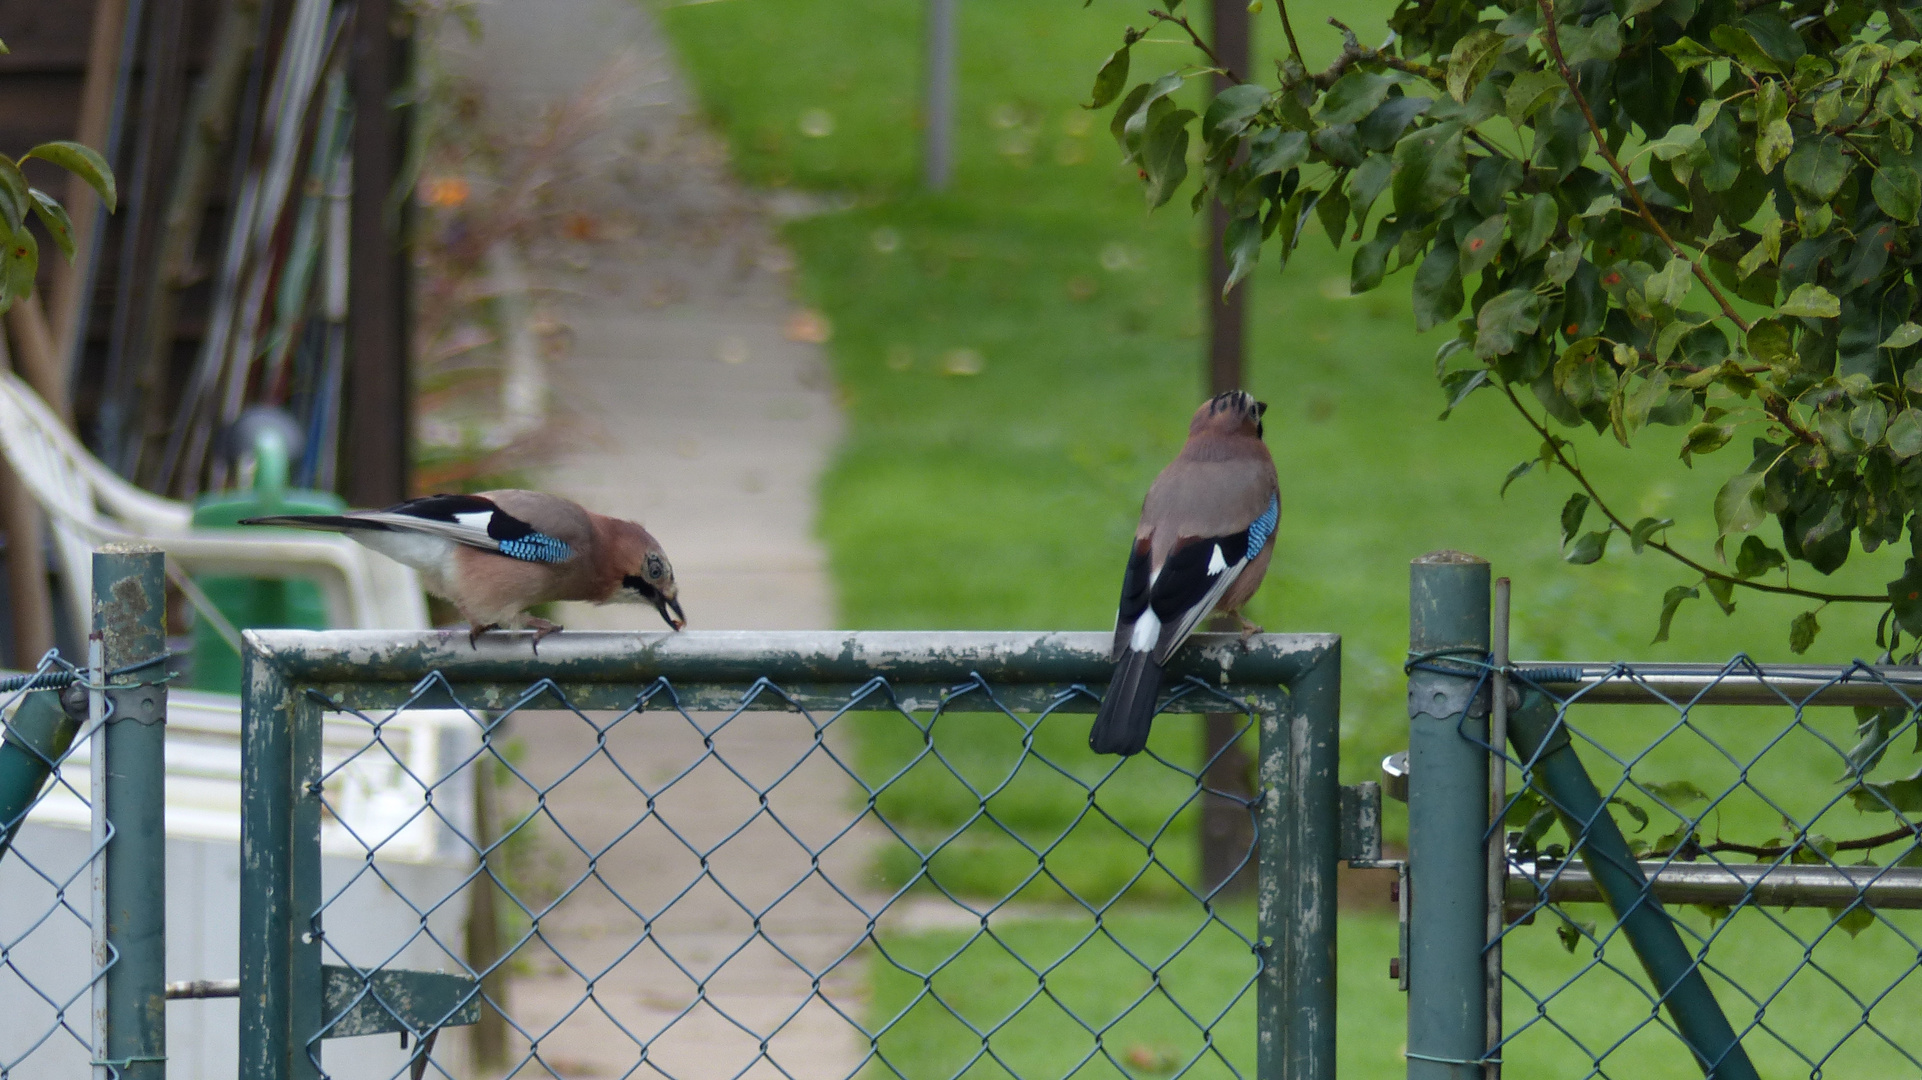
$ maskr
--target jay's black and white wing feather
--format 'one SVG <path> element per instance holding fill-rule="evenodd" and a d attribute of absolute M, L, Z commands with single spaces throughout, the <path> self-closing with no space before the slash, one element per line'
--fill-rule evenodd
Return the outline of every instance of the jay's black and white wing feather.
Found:
<path fill-rule="evenodd" d="M 477 495 L 440 494 L 414 499 L 381 510 L 335 515 L 289 515 L 249 519 L 241 524 L 279 526 L 350 533 L 393 532 L 431 537 L 529 562 L 560 563 L 574 556 L 573 547 L 567 541 L 544 532 L 500 508 L 493 500 Z M 369 545 L 381 550 L 390 545 L 375 543 Z"/>

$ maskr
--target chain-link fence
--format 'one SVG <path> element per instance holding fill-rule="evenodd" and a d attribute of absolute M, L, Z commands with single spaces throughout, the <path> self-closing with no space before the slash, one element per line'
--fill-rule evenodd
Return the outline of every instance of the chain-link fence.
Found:
<path fill-rule="evenodd" d="M 1409 1076 L 1685 1077 L 1912 1076 L 1922 1072 L 1922 832 L 1922 777 L 1917 722 L 1922 670 L 1901 667 L 1761 665 L 1741 656 L 1725 664 L 1517 664 L 1505 657 L 1506 603 L 1497 603 L 1491 644 L 1488 565 L 1451 554 L 1417 562 L 1410 681 L 1411 746 L 1405 771 L 1410 818 L 1408 937 L 1403 972 L 1409 992 Z"/>
<path fill-rule="evenodd" d="M 103 973 L 93 961 L 93 935 L 97 912 L 93 900 L 96 863 L 106 839 L 92 830 L 92 739 L 74 737 L 80 725 L 63 711 L 57 690 L 28 690 L 26 685 L 58 685 L 72 682 L 72 668 L 50 656 L 30 678 L 12 677 L 0 693 L 0 899 L 0 1080 L 87 1075 L 92 1056 L 94 988 Z"/>
<path fill-rule="evenodd" d="M 251 634 L 244 734 L 241 1077 L 339 1076 L 336 1052 L 358 1035 L 412 1048 L 373 1075 L 791 1077 L 1014 1075 L 1322 1076 L 1332 1067 L 1337 657 L 1331 637 L 1200 638 L 1182 656 L 1150 752 L 1125 761 L 1086 752 L 1087 723 L 1108 669 L 1105 634 L 562 634 L 531 651 L 525 638 L 278 632 Z M 1197 879 L 1196 821 L 1205 800 L 1232 798 L 1248 820 L 1260 896 L 1235 899 Z M 1251 802 L 1207 788 L 1197 713 L 1232 714 L 1259 751 L 1261 795 Z M 425 710 L 447 719 L 465 753 L 421 754 L 404 726 Z M 397 873 L 389 849 L 411 843 L 455 851 L 459 873 Z M 403 792 L 389 813 L 370 813 L 365 791 Z M 328 870 L 321 851 L 360 853 Z M 389 916 L 361 917 L 382 896 Z"/>

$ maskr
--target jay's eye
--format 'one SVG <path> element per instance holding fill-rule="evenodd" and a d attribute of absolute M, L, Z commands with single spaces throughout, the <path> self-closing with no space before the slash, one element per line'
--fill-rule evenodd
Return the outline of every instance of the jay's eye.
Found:
<path fill-rule="evenodd" d="M 665 560 L 657 554 L 650 553 L 646 558 L 645 571 L 648 578 L 654 580 L 659 580 L 665 572 Z"/>

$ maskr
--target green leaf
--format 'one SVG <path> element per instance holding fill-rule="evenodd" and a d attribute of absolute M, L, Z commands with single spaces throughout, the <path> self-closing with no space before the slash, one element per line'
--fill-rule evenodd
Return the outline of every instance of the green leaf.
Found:
<path fill-rule="evenodd" d="M 1509 42 L 1506 36 L 1486 27 L 1478 27 L 1462 37 L 1452 47 L 1447 73 L 1447 86 L 1450 94 L 1457 102 L 1466 102 L 1470 93 L 1494 65 Z"/>
<path fill-rule="evenodd" d="M 1116 142 L 1122 149 L 1130 162 L 1138 161 L 1139 136 L 1136 121 L 1151 91 L 1150 84 L 1142 83 L 1132 88 L 1111 115 L 1110 130 Z"/>
<path fill-rule="evenodd" d="M 1873 925 L 1876 920 L 1872 907 L 1859 902 L 1845 909 L 1833 907 L 1826 909 L 1837 927 L 1847 932 L 1852 939 L 1863 930 Z"/>
<path fill-rule="evenodd" d="M 1323 96 L 1317 119 L 1324 125 L 1332 125 L 1358 122 L 1378 107 L 1398 80 L 1392 76 L 1351 69 L 1339 79 Z"/>
<path fill-rule="evenodd" d="M 1632 527 L 1629 533 L 1632 551 L 1638 555 L 1654 533 L 1673 525 L 1675 521 L 1671 518 L 1643 517 Z"/>
<path fill-rule="evenodd" d="M 1446 420 L 1452 412 L 1457 407 L 1472 393 L 1488 383 L 1489 371 L 1483 367 L 1473 369 L 1462 369 L 1450 372 L 1442 378 L 1441 384 L 1448 401 L 1438 419 Z"/>
<path fill-rule="evenodd" d="M 1401 139 L 1394 149 L 1391 188 L 1397 214 L 1415 214 L 1436 210 L 1450 198 L 1460 193 L 1466 177 L 1466 166 L 1461 125 L 1455 121 L 1416 129 Z"/>
<path fill-rule="evenodd" d="M 1852 409 L 1849 419 L 1849 432 L 1854 439 L 1867 447 L 1880 442 L 1889 422 L 1887 406 L 1878 399 L 1873 399 Z"/>
<path fill-rule="evenodd" d="M 5 242 L 4 281 L 5 297 L 13 299 L 24 298 L 32 294 L 38 266 L 38 245 L 31 233 L 23 228 L 13 233 L 12 237 Z M 4 303 L 0 303 L 0 309 L 4 309 Z"/>
<path fill-rule="evenodd" d="M 1623 45 L 1620 34 L 1620 20 L 1613 14 L 1606 14 L 1586 26 L 1576 23 L 1563 23 L 1558 32 L 1565 59 L 1571 67 L 1590 60 L 1614 61 L 1620 55 Z"/>
<path fill-rule="evenodd" d="M 1793 131 L 1787 120 L 1788 104 L 1787 96 L 1780 83 L 1767 79 L 1761 80 L 1756 99 L 1756 123 L 1760 134 L 1756 147 L 1756 155 L 1761 171 L 1766 175 L 1793 151 L 1795 142 Z"/>
<path fill-rule="evenodd" d="M 1684 35 L 1670 45 L 1663 46 L 1659 49 L 1679 71 L 1687 71 L 1720 59 L 1720 54 Z"/>
<path fill-rule="evenodd" d="M 1732 615 L 1736 607 L 1733 597 L 1734 583 L 1728 579 L 1717 577 L 1707 577 L 1703 583 L 1711 597 L 1726 615 Z"/>
<path fill-rule="evenodd" d="M 117 195 L 114 177 L 106 162 L 93 150 L 79 143 L 64 140 L 43 143 L 32 148 L 24 157 L 44 160 L 72 172 L 95 189 L 107 210 L 111 212 L 116 208 Z"/>
<path fill-rule="evenodd" d="M 1584 493 L 1578 492 L 1571 495 L 1560 512 L 1560 520 L 1562 536 L 1562 543 L 1565 547 L 1575 536 L 1580 528 L 1587 509 L 1590 504 L 1590 497 Z"/>
<path fill-rule="evenodd" d="M 1750 31 L 1734 25 L 1725 24 L 1714 27 L 1710 32 L 1711 41 L 1722 50 L 1733 55 L 1741 63 L 1751 68 L 1781 74 L 1789 74 L 1774 57 L 1765 52 Z"/>
<path fill-rule="evenodd" d="M 1516 288 L 1505 291 L 1485 303 L 1477 314 L 1477 335 L 1475 350 L 1477 356 L 1487 359 L 1513 352 L 1519 345 L 1520 339 L 1536 331 L 1545 308 L 1544 299 L 1529 289 Z"/>
<path fill-rule="evenodd" d="M 1563 556 L 1564 561 L 1572 564 L 1583 565 L 1591 564 L 1601 559 L 1605 552 L 1612 530 L 1597 530 L 1585 533 L 1572 545 L 1568 547 Z"/>
<path fill-rule="evenodd" d="M 1815 611 L 1807 611 L 1796 616 L 1790 623 L 1789 644 L 1792 653 L 1799 655 L 1807 652 L 1820 632 L 1820 628 Z"/>
<path fill-rule="evenodd" d="M 1760 524 L 1765 515 L 1764 500 L 1765 474 L 1758 472 L 1742 472 L 1732 477 L 1722 486 L 1715 499 L 1714 510 L 1719 536 L 1751 531 Z"/>
<path fill-rule="evenodd" d="M 1779 314 L 1802 317 L 1833 318 L 1840 315 L 1840 304 L 1838 299 L 1823 287 L 1810 282 L 1805 282 L 1797 287 L 1778 309 Z"/>
<path fill-rule="evenodd" d="M 1270 129 L 1249 140 L 1250 155 L 1249 176 L 1256 177 L 1285 172 L 1306 162 L 1310 151 L 1307 133 L 1298 131 L 1281 131 Z"/>
<path fill-rule="evenodd" d="M 1708 454 L 1720 449 L 1732 439 L 1735 430 L 1733 426 L 1703 422 L 1692 427 L 1687 434 L 1680 453 L 1681 458 L 1692 466 L 1692 456 L 1699 454 Z"/>
<path fill-rule="evenodd" d="M 1411 291 L 1417 332 L 1424 332 L 1453 318 L 1460 311 L 1465 299 L 1458 251 L 1453 243 L 1443 239 L 1438 239 L 1416 272 Z"/>
<path fill-rule="evenodd" d="M 1908 224 L 1916 224 L 1918 212 L 1922 207 L 1922 175 L 1905 162 L 1884 163 L 1874 174 L 1871 183 L 1872 196 L 1877 204 L 1889 217 Z"/>
<path fill-rule="evenodd" d="M 1522 126 L 1536 112 L 1559 99 L 1566 87 L 1557 72 L 1546 70 L 1524 72 L 1516 75 L 1505 94 L 1504 102 L 1506 115 L 1518 127 Z"/>
<path fill-rule="evenodd" d="M 1922 325 L 1911 321 L 1906 321 L 1894 329 L 1880 344 L 1880 348 L 1902 349 L 1922 341 Z"/>
<path fill-rule="evenodd" d="M 1543 266 L 1544 280 L 1559 286 L 1566 285 L 1582 262 L 1581 243 L 1578 239 L 1552 253 L 1545 261 Z"/>
<path fill-rule="evenodd" d="M 1680 256 L 1672 258 L 1659 270 L 1649 276 L 1644 283 L 1643 291 L 1650 303 L 1664 305 L 1670 308 L 1678 307 L 1687 297 L 1695 281 L 1689 261 Z"/>
<path fill-rule="evenodd" d="M 1779 216 L 1770 218 L 1763 227 L 1760 240 L 1738 261 L 1737 272 L 1741 278 L 1746 279 L 1755 273 L 1762 265 L 1776 263 L 1780 256 L 1780 244 L 1784 222 Z"/>
<path fill-rule="evenodd" d="M 1533 458 L 1520 462 L 1509 470 L 1500 489 L 1499 497 L 1505 498 L 1506 489 L 1516 480 L 1531 471 L 1536 462 Z"/>
<path fill-rule="evenodd" d="M 1349 198 L 1344 191 L 1337 188 L 1329 191 L 1316 203 L 1315 210 L 1332 246 L 1338 250 L 1345 237 L 1347 221 L 1351 206 Z"/>
<path fill-rule="evenodd" d="M 72 223 L 66 211 L 56 200 L 37 189 L 30 189 L 29 194 L 33 201 L 34 214 L 68 260 L 74 257 L 75 250 L 72 232 Z"/>
<path fill-rule="evenodd" d="M 1791 330 L 1781 319 L 1764 319 L 1753 323 L 1745 338 L 1749 354 L 1759 362 L 1775 366 L 1789 365 L 1794 359 Z"/>
<path fill-rule="evenodd" d="M 1167 99 L 1160 99 L 1149 107 L 1150 118 L 1143 145 L 1142 165 L 1148 174 L 1147 199 L 1150 210 L 1167 203 L 1187 175 L 1187 152 L 1189 137 L 1186 125 L 1195 115 L 1192 111 L 1173 108 L 1161 110 Z"/>
<path fill-rule="evenodd" d="M 1262 241 L 1262 220 L 1257 214 L 1233 219 L 1224 228 L 1223 245 L 1230 272 L 1223 289 L 1223 297 L 1258 266 Z"/>
<path fill-rule="evenodd" d="M 1361 228 L 1372 205 L 1389 184 L 1393 170 L 1393 158 L 1387 154 L 1375 154 L 1366 158 L 1350 177 L 1349 189 L 1353 204 L 1357 229 Z"/>
<path fill-rule="evenodd" d="M 1500 251 L 1502 246 L 1501 239 L 1508 225 L 1508 216 L 1504 213 L 1497 213 L 1471 229 L 1463 240 L 1460 251 L 1460 275 L 1464 277 L 1481 271 Z"/>
<path fill-rule="evenodd" d="M 1675 586 L 1667 590 L 1663 601 L 1658 631 L 1651 644 L 1666 642 L 1669 638 L 1673 618 L 1680 605 L 1686 600 L 1699 598 L 1698 589 L 1686 586 Z"/>
<path fill-rule="evenodd" d="M 1901 411 L 1889 423 L 1885 437 L 1891 454 L 1898 460 L 1906 460 L 1922 453 L 1922 412 L 1912 406 Z"/>
<path fill-rule="evenodd" d="M 1130 46 L 1125 45 L 1112 53 L 1103 63 L 1094 80 L 1090 101 L 1083 107 L 1087 109 L 1102 108 L 1117 98 L 1126 84 L 1130 63 Z"/>
<path fill-rule="evenodd" d="M 1843 140 L 1832 135 L 1798 143 L 1784 167 L 1784 179 L 1798 202 L 1811 206 L 1825 205 L 1834 199 L 1852 169 L 1849 156 L 1843 149 Z"/>
<path fill-rule="evenodd" d="M 1638 833 L 1644 831 L 1649 823 L 1649 817 L 1645 809 L 1623 797 L 1617 796 L 1611 796 L 1608 801 L 1609 805 L 1620 807 L 1638 824 L 1634 831 Z"/>
<path fill-rule="evenodd" d="M 1546 193 L 1537 193 L 1522 203 L 1516 213 L 1514 241 L 1519 259 L 1527 260 L 1542 248 L 1553 235 L 1558 221 L 1558 212 L 1554 197 Z"/>
<path fill-rule="evenodd" d="M 1556 926 L 1557 936 L 1563 948 L 1572 955 L 1585 934 L 1592 935 L 1594 931 L 1593 921 L 1569 920 L 1564 916 L 1564 921 Z"/>
<path fill-rule="evenodd" d="M 1915 558 L 1906 559 L 1902 576 L 1888 583 L 1886 587 L 1896 623 L 1903 630 L 1913 636 L 1922 637 L 1922 566 Z"/>
<path fill-rule="evenodd" d="M 1872 813 L 1900 813 L 1905 815 L 1922 812 L 1922 772 L 1903 779 L 1884 782 L 1858 784 L 1849 794 L 1857 812 Z"/>
<path fill-rule="evenodd" d="M 1650 795 L 1666 804 L 1671 809 L 1707 803 L 1710 797 L 1696 784 L 1689 780 L 1684 779 L 1669 782 L 1642 785 L 1643 789 Z"/>
<path fill-rule="evenodd" d="M 1736 575 L 1746 581 L 1774 570 L 1784 569 L 1787 560 L 1782 553 L 1772 548 L 1758 536 L 1747 536 L 1737 554 Z"/>

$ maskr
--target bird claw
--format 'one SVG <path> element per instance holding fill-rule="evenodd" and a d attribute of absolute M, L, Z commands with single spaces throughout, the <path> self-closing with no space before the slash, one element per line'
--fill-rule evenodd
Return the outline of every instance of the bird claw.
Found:
<path fill-rule="evenodd" d="M 1265 632 L 1264 628 L 1238 612 L 1234 614 L 1241 626 L 1239 641 L 1240 648 L 1244 651 L 1249 651 L 1251 638 L 1255 635 Z"/>
<path fill-rule="evenodd" d="M 487 624 L 470 626 L 469 636 L 470 648 L 477 650 L 479 637 L 488 631 L 498 629 L 500 625 L 491 623 Z"/>
<path fill-rule="evenodd" d="M 530 618 L 527 624 L 535 630 L 532 644 L 534 653 L 538 656 L 538 645 L 542 639 L 552 634 L 557 633 L 564 629 L 561 625 L 540 618 Z"/>

